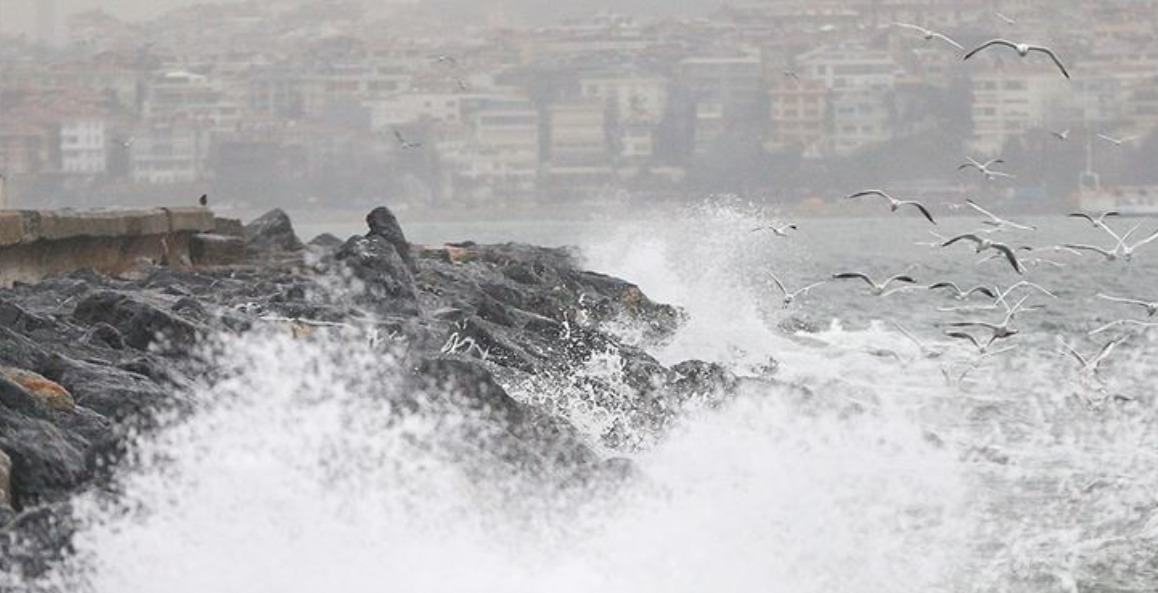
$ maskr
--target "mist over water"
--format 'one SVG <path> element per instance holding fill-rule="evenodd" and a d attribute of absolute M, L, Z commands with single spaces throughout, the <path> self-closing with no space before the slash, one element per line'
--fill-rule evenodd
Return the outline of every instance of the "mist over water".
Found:
<path fill-rule="evenodd" d="M 482 437 L 475 419 L 437 410 L 418 416 L 390 408 L 388 394 L 400 388 L 402 368 L 359 336 L 334 335 L 302 341 L 262 333 L 224 341 L 212 356 L 227 372 L 197 393 L 198 413 L 138 443 L 136 461 L 123 473 L 117 502 L 88 496 L 77 507 L 84 528 L 75 540 L 76 554 L 53 575 L 50 586 L 69 591 L 613 591 L 1143 591 L 1157 584 L 1158 433 L 1154 411 L 1153 339 L 1135 336 L 1107 366 L 1110 387 L 1133 398 L 1092 409 L 1079 400 L 1071 361 L 1057 356 L 1057 335 L 1097 317 L 1089 301 L 1077 298 L 1028 317 L 1020 350 L 986 361 L 964 381 L 947 381 L 943 369 L 970 365 L 968 352 L 955 346 L 931 360 L 885 321 L 899 319 L 924 338 L 936 342 L 935 307 L 945 303 L 925 293 L 870 300 L 849 284 L 827 286 L 786 310 L 762 273 L 774 270 L 791 288 L 849 265 L 870 264 L 880 274 L 908 266 L 904 249 L 879 259 L 867 244 L 922 240 L 921 226 L 903 224 L 886 237 L 864 227 L 844 244 L 782 241 L 749 232 L 759 219 L 744 208 L 714 204 L 660 222 L 629 223 L 581 241 L 590 268 L 635 280 L 654 299 L 683 306 L 691 317 L 680 334 L 653 352 L 664 364 L 695 358 L 725 363 L 742 377 L 775 358 L 777 382 L 747 382 L 732 403 L 688 414 L 671 432 L 629 451 L 641 474 L 625 484 L 596 485 L 581 494 L 558 492 L 533 476 L 505 471 Z M 579 402 L 570 385 L 505 385 L 517 400 L 549 400 L 597 446 L 619 411 Z M 1144 290 L 1154 271 L 1102 267 L 1090 284 Z M 943 273 L 1000 274 L 946 263 L 936 255 L 915 256 L 922 281 Z M 1034 272 L 1042 284 L 1083 277 L 1075 270 Z M 589 361 L 587 373 L 616 373 L 614 359 Z M 816 326 L 806 335 L 785 328 L 790 318 Z M 628 342 L 637 338 L 626 324 L 616 330 Z"/>

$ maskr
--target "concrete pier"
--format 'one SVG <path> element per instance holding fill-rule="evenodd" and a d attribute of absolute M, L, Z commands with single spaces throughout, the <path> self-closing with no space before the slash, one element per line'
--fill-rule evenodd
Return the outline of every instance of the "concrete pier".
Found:
<path fill-rule="evenodd" d="M 42 211 L 18 210 L 0 211 L 0 287 L 9 287 L 14 282 L 34 283 L 50 274 L 89 268 L 108 274 L 120 274 L 149 263 L 179 267 L 227 262 L 196 261 L 190 248 L 198 235 L 213 234 L 217 223 L 212 212 L 206 208 L 161 208 L 152 210 L 99 211 Z"/>

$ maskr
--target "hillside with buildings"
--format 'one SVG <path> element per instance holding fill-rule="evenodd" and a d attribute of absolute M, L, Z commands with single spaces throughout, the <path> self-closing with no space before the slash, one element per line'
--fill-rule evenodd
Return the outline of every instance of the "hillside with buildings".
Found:
<path fill-rule="evenodd" d="M 965 2 L 961 0 L 751 0 L 712 11 L 709 16 L 639 16 L 602 12 L 541 26 L 519 25 L 498 7 L 458 14 L 448 2 L 368 8 L 356 2 L 251 2 L 184 7 L 147 22 L 126 22 L 99 11 L 76 14 L 38 34 L 0 37 L 0 168 L 7 200 L 26 207 L 131 205 L 210 193 L 219 207 L 364 208 L 385 199 L 423 211 L 470 205 L 496 209 L 595 201 L 678 202 L 720 192 L 817 211 L 848 188 L 890 178 L 937 201 L 980 192 L 1009 198 L 1026 210 L 1059 210 L 1074 196 L 1082 169 L 1097 170 L 1105 184 L 1158 183 L 1155 168 L 1136 165 L 1158 159 L 1158 2 L 1151 0 Z M 991 37 L 1034 40 L 1058 48 L 1073 71 L 1072 82 L 1059 76 L 1047 58 L 1024 60 L 996 52 L 963 62 L 962 51 L 892 23 L 916 23 L 945 32 L 968 48 Z M 966 156 L 1006 159 L 1014 179 L 997 183 L 955 171 Z M 1133 140 L 1119 145 L 1096 141 L 1097 134 Z"/>

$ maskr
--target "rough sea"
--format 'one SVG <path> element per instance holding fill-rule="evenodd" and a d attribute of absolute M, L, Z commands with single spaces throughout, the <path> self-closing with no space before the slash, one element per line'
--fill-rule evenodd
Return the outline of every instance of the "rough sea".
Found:
<path fill-rule="evenodd" d="M 239 340 L 222 353 L 237 373 L 204 397 L 231 403 L 207 408 L 188 421 L 139 443 L 141 460 L 123 476 L 122 492 L 140 513 L 112 513 L 96 502 L 79 504 L 85 526 L 75 542 L 75 557 L 54 576 L 65 591 L 78 575 L 98 593 L 419 592 L 776 592 L 809 593 L 1158 591 L 1158 333 L 1126 328 L 1091 336 L 1087 332 L 1119 318 L 1145 319 L 1145 310 L 1098 299 L 1097 293 L 1158 300 L 1158 241 L 1128 262 L 1049 251 L 1026 252 L 1053 262 L 1031 265 L 1024 276 L 1057 296 L 1022 290 L 1026 308 L 1012 323 L 1021 333 L 998 344 L 1008 352 L 982 357 L 968 343 L 943 336 L 948 323 L 973 319 L 1001 323 L 1005 309 L 953 312 L 938 309 L 993 304 L 983 296 L 964 302 L 922 288 L 877 298 L 853 280 L 825 283 L 786 307 L 769 274 L 775 274 L 792 290 L 840 272 L 865 271 L 878 278 L 907 272 L 923 285 L 941 281 L 1007 287 L 1022 279 L 1002 260 L 983 262 L 969 244 L 931 248 L 930 229 L 946 235 L 981 228 L 980 216 L 944 215 L 937 228 L 904 214 L 874 219 L 798 220 L 799 231 L 785 239 L 750 229 L 773 221 L 742 207 L 712 204 L 670 215 L 602 222 L 403 224 L 413 243 L 517 241 L 578 247 L 588 268 L 635 281 L 652 299 L 684 307 L 690 320 L 676 337 L 653 352 L 664 364 L 693 359 L 721 362 L 741 376 L 775 360 L 777 386 L 746 390 L 724 408 L 691 413 L 672 433 L 631 453 L 645 479 L 604 499 L 555 501 L 520 484 L 467 485 L 464 466 L 487 464 L 485 457 L 449 460 L 422 443 L 438 426 L 378 423 L 362 398 L 335 379 L 388 363 L 359 343 L 309 344 L 258 336 Z M 1080 219 L 1008 217 L 1041 230 L 992 234 L 998 240 L 1040 247 L 1076 242 L 1110 246 L 1104 234 Z M 596 444 L 620 411 L 592 406 L 562 388 L 506 386 L 517 399 L 551 401 Z M 1123 336 L 1095 379 L 1084 375 L 1062 342 L 1088 356 Z M 357 220 L 348 225 L 301 227 L 300 235 L 363 233 Z M 1138 239 L 1158 228 L 1156 220 L 1113 220 L 1121 231 L 1141 222 Z M 614 377 L 616 360 L 597 360 L 586 372 Z M 616 329 L 630 343 L 632 326 Z M 896 324 L 925 344 L 918 347 Z"/>

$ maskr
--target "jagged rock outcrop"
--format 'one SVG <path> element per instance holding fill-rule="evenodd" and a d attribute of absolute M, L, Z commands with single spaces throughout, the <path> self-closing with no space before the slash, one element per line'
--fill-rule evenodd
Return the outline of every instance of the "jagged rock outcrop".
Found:
<path fill-rule="evenodd" d="M 434 247 L 411 246 L 392 212 L 380 207 L 367 216 L 368 232 L 339 243 L 319 240 L 320 248 L 304 252 L 287 215 L 274 210 L 245 228 L 247 263 L 203 269 L 152 268 L 130 278 L 111 278 L 85 271 L 49 278 L 39 284 L 0 291 L 0 367 L 14 370 L 0 376 L 0 450 L 11 460 L 10 487 L 4 490 L 4 457 L 0 457 L 0 537 L 7 531 L 52 548 L 67 541 L 67 500 L 78 491 L 106 482 L 122 453 L 129 430 L 147 430 L 159 411 L 183 412 L 194 380 L 213 383 L 216 370 L 196 355 L 199 345 L 219 333 L 241 333 L 257 329 L 286 330 L 303 339 L 334 328 L 368 326 L 409 372 L 398 409 L 423 412 L 423 406 L 440 407 L 477 418 L 492 446 L 514 471 L 526 471 L 564 486 L 609 478 L 628 479 L 636 473 L 628 460 L 595 452 L 602 447 L 630 452 L 640 431 L 662 431 L 688 402 L 719 401 L 736 385 L 736 379 L 720 366 L 692 361 L 668 369 L 647 353 L 645 346 L 668 340 L 684 320 L 679 309 L 652 301 L 631 282 L 584 270 L 575 252 L 516 244 L 490 245 L 463 243 Z M 632 411 L 605 435 L 581 435 L 557 409 L 522 392 L 539 386 L 582 393 L 593 404 Z M 625 344 L 606 328 L 613 322 L 640 327 L 645 347 Z M 594 360 L 616 360 L 616 367 L 601 375 L 587 368 Z M 6 555 L 0 542 L 0 571 L 6 562 L 26 563 L 27 557 Z"/>

